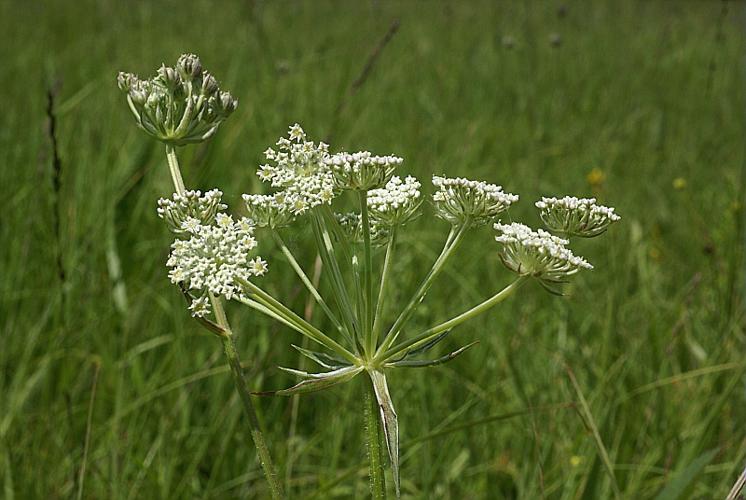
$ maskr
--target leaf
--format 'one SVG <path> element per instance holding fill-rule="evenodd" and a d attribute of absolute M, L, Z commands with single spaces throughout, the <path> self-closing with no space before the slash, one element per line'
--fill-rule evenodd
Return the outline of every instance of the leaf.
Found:
<path fill-rule="evenodd" d="M 683 469 L 676 473 L 663 490 L 657 495 L 656 500 L 675 500 L 684 497 L 684 493 L 693 481 L 697 478 L 704 468 L 715 456 L 719 450 L 714 449 L 699 456 Z"/>
<path fill-rule="evenodd" d="M 305 378 L 307 378 L 291 388 L 275 391 L 255 392 L 252 394 L 263 396 L 279 395 L 280 396 L 290 396 L 296 394 L 305 394 L 322 390 L 338 384 L 351 380 L 365 368 L 358 366 L 348 366 L 343 368 L 329 372 L 321 373 L 309 373 L 297 370 L 282 368 L 283 370 Z"/>
<path fill-rule="evenodd" d="M 386 364 L 387 367 L 409 368 L 430 367 L 446 363 L 452 360 L 470 348 L 479 343 L 479 341 L 475 341 L 456 350 L 442 357 L 432 360 L 408 360 L 404 359 Z"/>
<path fill-rule="evenodd" d="M 349 363 L 341 358 L 325 353 L 314 351 L 292 344 L 290 345 L 303 355 L 315 362 L 321 366 L 330 370 L 335 370 L 346 366 L 350 366 Z"/>
<path fill-rule="evenodd" d="M 449 329 L 438 335 L 429 341 L 422 345 L 414 349 L 405 351 L 395 362 L 398 362 L 408 358 L 414 357 L 423 354 L 433 347 L 442 340 L 450 333 L 452 329 Z"/>
<path fill-rule="evenodd" d="M 400 496 L 399 455 L 399 440 L 398 419 L 388 389 L 385 374 L 381 371 L 375 370 L 369 372 L 374 388 L 379 408 L 380 415 L 390 459 L 395 486 L 397 499 Z"/>

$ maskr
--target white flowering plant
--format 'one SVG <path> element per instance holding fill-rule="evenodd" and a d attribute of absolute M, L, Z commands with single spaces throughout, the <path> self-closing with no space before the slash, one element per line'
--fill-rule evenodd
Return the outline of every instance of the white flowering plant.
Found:
<path fill-rule="evenodd" d="M 264 152 L 266 163 L 258 168 L 258 179 L 268 184 L 268 194 L 243 194 L 245 216 L 228 216 L 221 191 L 186 191 L 181 176 L 174 147 L 209 137 L 237 103 L 230 97 L 231 106 L 215 103 L 224 94 L 194 55 L 180 57 L 176 69 L 162 67 L 155 79 L 144 82 L 129 74 L 118 77 L 140 127 L 166 144 L 168 161 L 176 193 L 158 202 L 158 214 L 176 235 L 167 264 L 171 281 L 178 285 L 190 302 L 189 311 L 199 322 L 221 338 L 252 426 L 252 433 L 273 497 L 280 498 L 282 493 L 243 378 L 222 301 L 236 301 L 274 319 L 314 342 L 316 349 L 292 346 L 322 368 L 317 374 L 291 368 L 281 368 L 301 380 L 292 387 L 260 394 L 293 395 L 322 390 L 365 374 L 369 380 L 364 403 L 372 497 L 386 497 L 381 441 L 385 442 L 397 498 L 399 494 L 399 425 L 387 378 L 390 370 L 436 366 L 456 358 L 477 342 L 470 343 L 444 356 L 427 359 L 426 354 L 456 327 L 510 297 L 524 283 L 532 278 L 552 293 L 560 293 L 559 286 L 577 272 L 593 267 L 569 249 L 569 237 L 596 237 L 620 219 L 613 209 L 596 204 L 596 199 L 544 198 L 536 204 L 547 230 L 498 220 L 520 198 L 489 182 L 433 176 L 434 192 L 427 204 L 416 177 L 396 175 L 404 160 L 394 155 L 376 156 L 369 152 L 331 153 L 328 145 L 311 141 L 299 125 L 290 126 L 288 134 Z M 510 284 L 487 299 L 441 323 L 410 336 L 412 317 L 449 261 L 472 229 L 489 224 L 495 227 L 496 252 L 505 267 L 517 276 Z M 404 226 L 427 211 L 450 226 L 441 251 L 411 297 L 393 315 L 390 300 L 396 249 Z M 265 235 L 273 239 L 292 269 L 326 317 L 325 326 L 315 326 L 266 290 L 260 283 L 270 267 L 255 251 Z M 314 284 L 282 237 L 297 224 L 309 225 L 325 272 L 324 288 Z M 334 208 L 346 197 L 357 206 L 353 212 L 337 213 Z M 151 98 L 138 95 L 148 89 L 159 96 L 155 113 L 147 106 Z M 210 111 L 211 104 L 224 111 Z"/>

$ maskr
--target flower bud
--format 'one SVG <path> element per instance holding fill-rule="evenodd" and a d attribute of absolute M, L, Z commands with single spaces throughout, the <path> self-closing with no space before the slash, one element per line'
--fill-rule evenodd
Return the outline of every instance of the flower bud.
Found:
<path fill-rule="evenodd" d="M 137 77 L 131 73 L 119 72 L 117 76 L 117 84 L 120 90 L 124 92 L 129 92 L 133 85 L 133 83 L 137 81 Z"/>
<path fill-rule="evenodd" d="M 170 89 L 174 89 L 181 86 L 181 79 L 177 71 L 173 68 L 162 65 L 158 70 L 157 74 L 164 86 Z"/>
<path fill-rule="evenodd" d="M 203 76 L 202 83 L 202 94 L 208 96 L 212 95 L 219 91 L 219 86 L 217 80 L 209 73 L 205 72 Z"/>
<path fill-rule="evenodd" d="M 203 70 L 199 57 L 193 54 L 184 54 L 178 58 L 176 69 L 184 80 L 193 80 L 201 74 Z"/>

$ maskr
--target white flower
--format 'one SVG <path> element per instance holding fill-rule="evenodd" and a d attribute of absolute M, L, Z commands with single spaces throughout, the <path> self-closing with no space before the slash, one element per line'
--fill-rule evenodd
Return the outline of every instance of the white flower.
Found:
<path fill-rule="evenodd" d="M 550 198 L 544 197 L 534 205 L 540 209 L 540 216 L 545 225 L 552 231 L 564 233 L 571 236 L 592 237 L 599 235 L 606 231 L 609 225 L 620 220 L 619 216 L 614 212 L 614 208 L 598 205 L 595 198 L 579 198 L 567 196 L 562 198 Z"/>
<path fill-rule="evenodd" d="M 258 256 L 250 261 L 250 268 L 253 274 L 257 276 L 261 276 L 261 275 L 265 274 L 268 269 L 267 262 Z"/>
<path fill-rule="evenodd" d="M 264 182 L 269 182 L 272 187 L 282 189 L 281 202 L 276 199 L 270 202 L 268 198 L 257 198 L 258 195 L 244 195 L 247 205 L 251 204 L 250 210 L 261 211 L 276 210 L 285 214 L 299 215 L 319 205 L 331 203 L 334 197 L 334 179 L 330 169 L 326 164 L 326 160 L 329 156 L 328 145 L 321 143 L 316 144 L 306 140 L 306 134 L 299 125 L 295 124 L 289 128 L 289 138 L 282 138 L 277 141 L 277 149 L 269 148 L 264 153 L 268 163 L 259 167 L 258 176 Z M 257 223 L 270 225 L 264 214 L 257 213 Z M 291 217 L 280 225 L 291 222 Z"/>
<path fill-rule="evenodd" d="M 480 181 L 475 181 L 462 178 L 447 178 L 433 175 L 432 181 L 437 190 L 433 195 L 433 202 L 436 215 L 454 225 L 460 225 L 468 221 L 475 226 L 480 226 L 492 221 L 498 215 L 519 199 L 518 195 L 504 192 L 500 186 Z"/>
<path fill-rule="evenodd" d="M 165 220 L 172 231 L 178 234 L 191 230 L 183 228 L 184 223 L 189 219 L 195 219 L 198 224 L 207 225 L 211 224 L 219 212 L 225 210 L 227 206 L 221 203 L 222 193 L 219 189 L 213 189 L 203 194 L 198 190 L 186 191 L 182 194 L 174 193 L 171 199 L 162 198 L 158 200 L 157 215 Z"/>
<path fill-rule="evenodd" d="M 194 317 L 203 317 L 207 315 L 211 312 L 211 307 L 209 299 L 207 296 L 201 296 L 193 299 L 191 304 L 188 309 L 191 311 Z"/>
<path fill-rule="evenodd" d="M 338 153 L 326 159 L 326 163 L 333 173 L 337 189 L 366 190 L 381 187 L 392 175 L 396 167 L 402 163 L 404 159 L 394 156 L 374 156 L 370 152 L 365 151 L 350 154 L 345 152 Z"/>
<path fill-rule="evenodd" d="M 169 277 L 174 284 L 183 284 L 187 289 L 199 291 L 202 298 L 206 296 L 207 292 L 230 299 L 241 294 L 241 289 L 235 280 L 240 279 L 246 280 L 264 274 L 268 268 L 266 262 L 258 257 L 251 259 L 248 254 L 258 245 L 253 235 L 254 228 L 246 218 L 235 221 L 228 215 L 218 214 L 215 223 L 208 225 L 193 225 L 192 219 L 184 223 L 190 225 L 190 239 L 178 239 L 172 245 L 167 265 L 170 269 Z M 195 300 L 192 305 L 193 309 L 201 313 L 210 305 L 206 302 Z"/>
<path fill-rule="evenodd" d="M 520 223 L 505 224 L 497 223 L 493 226 L 499 233 L 495 238 L 497 242 L 502 243 L 502 248 L 500 255 L 502 262 L 511 270 L 520 275 L 536 277 L 542 284 L 563 282 L 564 278 L 576 273 L 580 269 L 592 269 L 592 265 L 581 257 L 575 255 L 566 247 L 568 240 L 556 237 L 547 232 L 540 229 L 536 231 Z"/>
<path fill-rule="evenodd" d="M 371 218 L 381 225 L 388 226 L 402 225 L 410 221 L 418 215 L 418 209 L 421 203 L 420 182 L 415 178 L 409 175 L 403 182 L 399 176 L 394 176 L 388 182 L 384 188 L 375 189 L 368 191 L 367 203 L 371 213 Z"/>

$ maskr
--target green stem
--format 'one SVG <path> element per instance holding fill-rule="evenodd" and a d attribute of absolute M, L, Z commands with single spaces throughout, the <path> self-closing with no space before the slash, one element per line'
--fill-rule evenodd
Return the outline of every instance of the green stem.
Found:
<path fill-rule="evenodd" d="M 381 277 L 380 286 L 376 303 L 376 309 L 373 324 L 372 336 L 373 350 L 377 347 L 381 327 L 381 323 L 383 319 L 383 311 L 385 294 L 391 267 L 391 263 L 393 259 L 393 251 L 395 243 L 396 233 L 396 228 L 392 228 L 389 241 L 388 240 Z"/>
<path fill-rule="evenodd" d="M 352 363 L 354 364 L 358 361 L 356 357 L 345 348 L 322 332 L 299 316 L 264 290 L 249 281 L 237 278 L 237 282 L 251 294 L 256 297 L 257 301 L 268 309 L 282 318 L 286 323 L 290 323 L 301 333 L 321 344 L 336 352 Z M 241 301 L 248 304 L 248 302 Z"/>
<path fill-rule="evenodd" d="M 354 312 L 349 300 L 348 292 L 343 279 L 335 253 L 330 234 L 325 224 L 325 220 L 321 214 L 314 211 L 312 214 L 312 224 L 318 248 L 319 254 L 325 267 L 328 269 L 336 302 L 342 314 L 342 318 L 348 330 L 354 338 L 357 338 L 359 331 Z"/>
<path fill-rule="evenodd" d="M 369 462 L 369 475 L 371 496 L 373 500 L 385 500 L 386 496 L 385 478 L 383 458 L 383 450 L 381 444 L 381 434 L 379 412 L 378 405 L 372 382 L 367 381 L 364 398 L 364 414 L 365 420 L 364 424 L 365 428 L 367 444 L 367 450 Z"/>
<path fill-rule="evenodd" d="M 367 204 L 367 191 L 363 190 L 358 192 L 361 215 L 364 254 L 362 280 L 363 284 L 363 318 L 359 318 L 362 324 L 363 336 L 365 340 L 366 350 L 369 356 L 373 355 L 375 348 L 372 337 L 373 314 L 372 256 L 369 214 Z"/>
<path fill-rule="evenodd" d="M 441 272 L 445 263 L 459 246 L 466 232 L 472 226 L 468 220 L 457 230 L 452 228 L 441 253 L 411 299 L 387 334 L 376 353 L 376 359 L 384 351 L 388 350 L 396 339 L 402 328 L 411 317 L 418 306 L 422 301 L 432 285 L 435 279 Z"/>
<path fill-rule="evenodd" d="M 415 349 L 428 342 L 433 338 L 445 331 L 449 330 L 470 319 L 484 312 L 512 295 L 521 285 L 527 281 L 528 277 L 522 276 L 488 299 L 453 318 L 439 325 L 433 327 L 410 339 L 395 346 L 376 357 L 376 361 L 380 361 L 391 357 L 408 350 Z"/>
<path fill-rule="evenodd" d="M 321 295 L 301 267 L 290 250 L 282 239 L 277 230 L 272 229 L 273 236 L 277 244 L 288 260 L 291 266 L 316 301 L 321 307 L 337 329 L 341 331 L 344 335 L 348 334 Z"/>
<path fill-rule="evenodd" d="M 171 145 L 166 145 L 166 152 L 169 168 L 175 189 L 177 194 L 182 195 L 185 190 L 185 185 L 180 170 L 178 159 L 176 155 L 175 147 Z"/>
<path fill-rule="evenodd" d="M 249 420 L 252 439 L 256 448 L 259 459 L 273 499 L 279 499 L 284 498 L 282 487 L 276 473 L 269 450 L 266 442 L 254 407 L 236 348 L 230 326 L 227 321 L 221 300 L 211 295 L 211 299 L 217 322 L 227 333 L 221 337 L 225 354 L 233 376 L 236 388 L 242 400 L 244 411 Z"/>
<path fill-rule="evenodd" d="M 232 332 L 223 307 L 221 299 L 210 294 L 210 298 L 217 323 L 223 330 L 221 337 L 225 354 L 232 372 L 235 384 L 241 398 L 245 412 L 249 420 L 249 426 L 252 438 L 266 479 L 273 499 L 280 499 L 285 497 L 276 473 L 267 444 L 264 437 L 248 388 L 235 345 Z M 185 189 L 175 149 L 172 145 L 166 145 L 166 151 L 169 167 L 176 192 L 182 195 Z"/>

